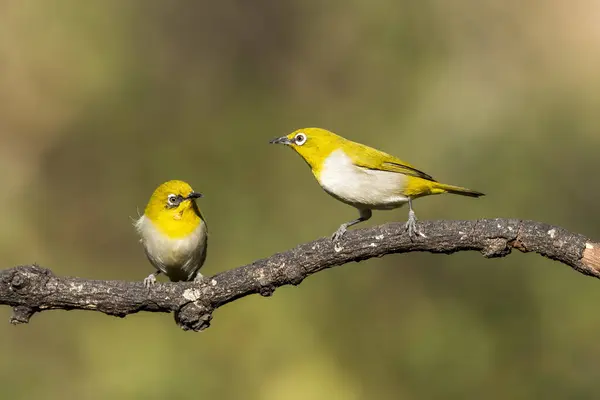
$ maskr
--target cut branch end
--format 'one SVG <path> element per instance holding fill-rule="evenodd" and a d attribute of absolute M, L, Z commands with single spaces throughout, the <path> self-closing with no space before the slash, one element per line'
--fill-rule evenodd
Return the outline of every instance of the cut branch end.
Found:
<path fill-rule="evenodd" d="M 583 254 L 582 260 L 582 264 L 588 267 L 593 269 L 599 273 L 600 273 L 600 243 L 589 243 L 589 242 L 585 244 L 585 248 Z"/>

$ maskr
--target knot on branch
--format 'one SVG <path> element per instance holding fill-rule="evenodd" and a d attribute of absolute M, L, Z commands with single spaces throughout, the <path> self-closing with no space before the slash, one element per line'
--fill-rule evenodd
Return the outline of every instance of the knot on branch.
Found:
<path fill-rule="evenodd" d="M 502 238 L 493 238 L 491 239 L 485 239 L 483 242 L 484 246 L 481 250 L 482 255 L 487 258 L 503 257 L 511 253 L 511 248 L 509 245 L 507 240 Z"/>
<path fill-rule="evenodd" d="M 39 309 L 31 299 L 37 298 L 46 284 L 53 275 L 50 270 L 38 266 L 34 264 L 35 265 L 21 266 L 5 270 L 0 276 L 0 289 L 4 290 L 15 295 L 13 313 L 9 320 L 11 324 L 21 324 L 28 323 L 32 315 L 36 313 Z"/>
<path fill-rule="evenodd" d="M 276 289 L 277 288 L 273 285 L 267 285 L 265 286 L 260 286 L 259 291 L 258 293 L 262 296 L 265 297 L 269 297 L 273 295 Z"/>
<path fill-rule="evenodd" d="M 13 309 L 13 313 L 9 320 L 10 323 L 14 325 L 28 323 L 31 317 L 35 312 L 35 310 L 27 306 L 15 306 Z"/>
<path fill-rule="evenodd" d="M 198 302 L 191 302 L 183 305 L 177 310 L 175 311 L 174 316 L 176 322 L 183 330 L 202 331 L 208 328 L 212 319 L 212 308 Z"/>
<path fill-rule="evenodd" d="M 6 270 L 2 278 L 2 284 L 7 286 L 9 290 L 17 293 L 24 294 L 35 292 L 41 285 L 45 285 L 53 274 L 49 269 L 40 267 L 34 264 L 35 265 L 19 266 Z"/>

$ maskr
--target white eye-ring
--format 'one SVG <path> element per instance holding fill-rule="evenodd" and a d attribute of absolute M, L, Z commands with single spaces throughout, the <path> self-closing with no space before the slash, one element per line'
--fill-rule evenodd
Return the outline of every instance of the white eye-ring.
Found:
<path fill-rule="evenodd" d="M 173 194 L 169 194 L 167 198 L 168 204 L 168 205 L 172 206 L 176 206 L 180 203 L 179 198 L 177 195 Z"/>
<path fill-rule="evenodd" d="M 299 133 L 295 135 L 294 140 L 295 144 L 300 146 L 304 144 L 306 142 L 307 138 L 307 136 L 303 133 Z"/>

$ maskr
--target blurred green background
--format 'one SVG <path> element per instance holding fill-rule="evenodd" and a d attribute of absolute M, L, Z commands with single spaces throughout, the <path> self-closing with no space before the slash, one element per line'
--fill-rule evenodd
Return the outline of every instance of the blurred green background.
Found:
<path fill-rule="evenodd" d="M 35 261 L 59 274 L 99 279 L 140 280 L 151 272 L 131 223 L 156 186 L 167 179 L 185 179 L 206 196 L 200 202 L 211 233 L 204 274 L 212 275 L 332 233 L 341 223 L 355 217 L 355 210 L 330 198 L 319 188 L 305 164 L 288 149 L 268 145 L 268 140 L 302 127 L 319 126 L 399 156 L 442 181 L 481 190 L 489 195 L 479 200 L 444 195 L 418 200 L 414 205 L 420 219 L 535 218 L 600 239 L 599 186 L 593 176 L 599 170 L 600 122 L 600 2 L 572 1 L 329 1 L 223 0 L 218 2 L 137 0 L 0 1 L 0 196 L 4 209 L 0 233 L 3 268 Z M 14 399 L 315 399 L 465 399 L 597 398 L 600 375 L 600 318 L 594 306 L 600 302 L 600 283 L 538 256 L 517 254 L 488 261 L 475 252 L 449 256 L 426 254 L 394 255 L 328 270 L 306 279 L 299 287 L 280 288 L 272 298 L 248 297 L 217 310 L 211 328 L 201 334 L 180 331 L 169 315 L 146 313 L 118 319 L 91 312 L 48 312 L 35 316 L 30 325 L 9 326 L 10 308 L 0 307 L 0 383 L 3 397 Z M 367 225 L 406 219 L 406 209 L 377 213 Z"/>

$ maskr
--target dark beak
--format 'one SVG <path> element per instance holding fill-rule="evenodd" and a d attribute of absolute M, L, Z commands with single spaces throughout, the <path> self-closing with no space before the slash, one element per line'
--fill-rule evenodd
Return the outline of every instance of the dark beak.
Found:
<path fill-rule="evenodd" d="M 270 140 L 270 142 L 268 143 L 275 144 L 283 144 L 288 145 L 292 144 L 291 140 L 286 137 L 287 136 L 284 136 Z"/>
<path fill-rule="evenodd" d="M 201 193 L 193 192 L 192 192 L 187 196 L 186 200 L 190 200 L 200 198 L 204 197 L 203 196 Z"/>

